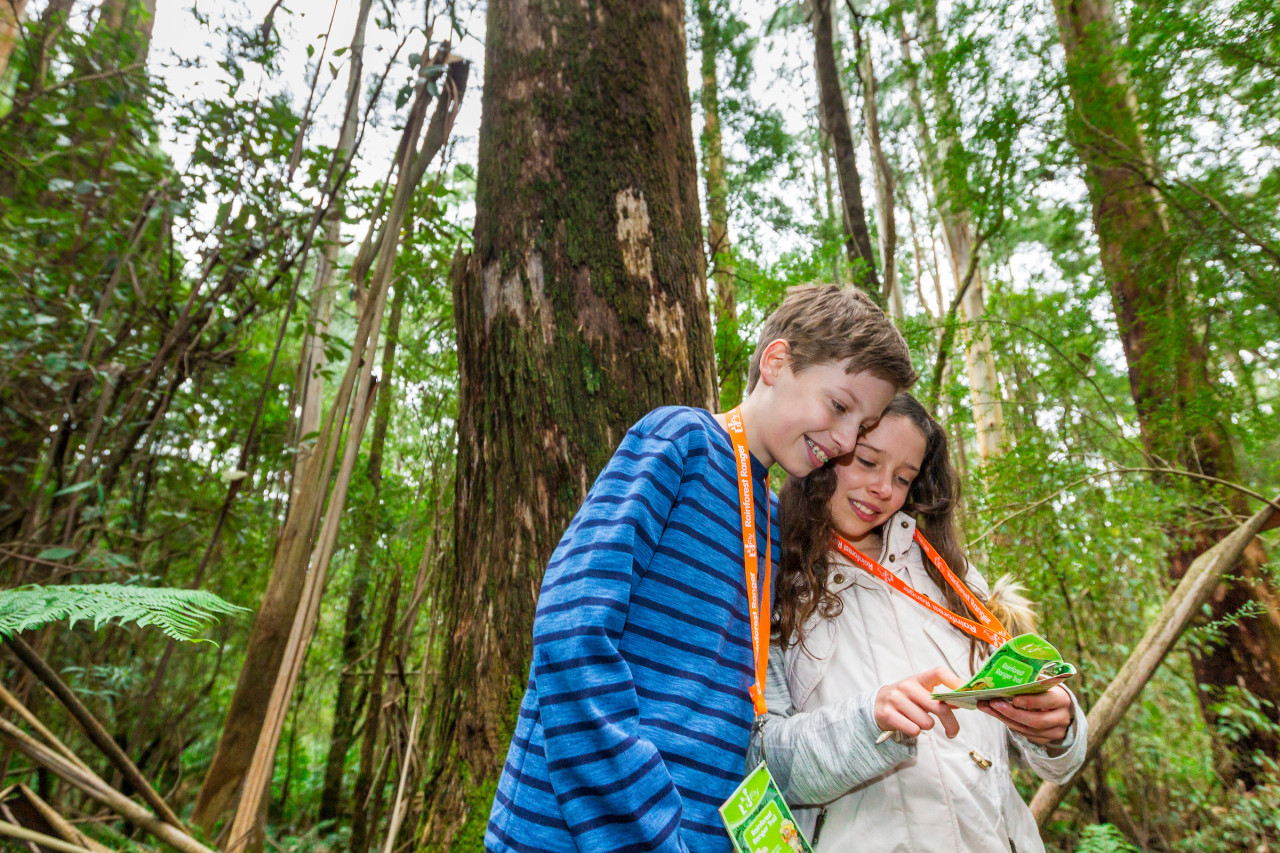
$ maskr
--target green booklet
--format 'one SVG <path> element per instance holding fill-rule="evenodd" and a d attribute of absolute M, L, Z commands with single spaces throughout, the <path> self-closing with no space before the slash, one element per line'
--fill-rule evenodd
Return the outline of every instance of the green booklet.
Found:
<path fill-rule="evenodd" d="M 812 848 L 798 828 L 794 818 L 763 761 L 749 774 L 725 803 L 721 805 L 720 811 L 737 853 L 812 853 Z"/>
<path fill-rule="evenodd" d="M 1028 633 L 1014 638 L 1000 646 L 969 681 L 953 691 L 943 690 L 931 693 L 933 698 L 961 708 L 975 709 L 979 701 L 1043 692 L 1078 673 L 1076 667 L 1064 661 L 1055 647 L 1036 634 Z"/>

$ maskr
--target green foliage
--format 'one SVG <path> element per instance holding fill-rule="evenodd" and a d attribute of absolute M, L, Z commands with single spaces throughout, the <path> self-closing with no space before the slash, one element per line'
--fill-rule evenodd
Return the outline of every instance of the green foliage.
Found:
<path fill-rule="evenodd" d="M 1093 824 L 1085 827 L 1081 834 L 1079 844 L 1076 849 L 1076 853 L 1137 853 L 1138 848 L 1128 842 L 1120 831 L 1113 824 Z"/>
<path fill-rule="evenodd" d="M 33 586 L 0 591 L 0 636 L 8 636 L 66 619 L 72 627 L 80 620 L 91 621 L 95 629 L 109 623 L 134 623 L 140 626 L 156 626 L 174 640 L 190 641 L 216 619 L 216 615 L 243 612 L 247 609 L 231 604 L 214 594 L 201 590 L 154 588 L 116 584 Z"/>

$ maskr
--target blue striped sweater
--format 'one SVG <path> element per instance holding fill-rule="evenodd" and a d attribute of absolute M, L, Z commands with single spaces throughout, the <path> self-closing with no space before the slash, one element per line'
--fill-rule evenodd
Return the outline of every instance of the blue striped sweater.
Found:
<path fill-rule="evenodd" d="M 747 691 L 754 678 L 737 481 L 729 436 L 707 411 L 666 406 L 650 413 L 630 430 L 594 484 L 553 555 L 545 574 L 534 621 L 532 669 L 486 831 L 486 850 L 552 853 L 571 851 L 727 851 L 732 848 L 717 810 L 741 780 L 754 712 Z M 778 554 L 775 501 L 765 501 L 764 466 L 752 458 L 758 537 L 764 538 L 766 506 L 771 510 L 774 559 Z"/>

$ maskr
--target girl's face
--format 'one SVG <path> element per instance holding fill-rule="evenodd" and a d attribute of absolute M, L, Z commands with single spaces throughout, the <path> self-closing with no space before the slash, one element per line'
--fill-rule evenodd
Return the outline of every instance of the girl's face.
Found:
<path fill-rule="evenodd" d="M 904 506 L 911 483 L 920 471 L 926 448 L 926 437 L 908 417 L 889 413 L 859 440 L 854 451 L 836 461 L 837 485 L 829 504 L 829 510 L 834 530 L 855 545 L 877 531 L 892 515 Z"/>

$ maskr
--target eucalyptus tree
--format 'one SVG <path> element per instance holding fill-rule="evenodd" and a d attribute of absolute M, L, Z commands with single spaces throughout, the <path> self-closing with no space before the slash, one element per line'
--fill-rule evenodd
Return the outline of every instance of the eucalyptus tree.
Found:
<path fill-rule="evenodd" d="M 630 425 L 648 410 L 663 404 L 717 405 L 684 35 L 684 6 L 675 0 L 588 0 L 587 5 L 533 7 L 517 0 L 493 0 L 487 12 L 485 72 L 473 251 L 456 259 L 454 289 L 461 377 L 453 575 L 442 594 L 444 680 L 429 741 L 426 823 L 436 844 L 478 844 L 514 721 L 514 707 L 527 681 L 535 600 L 548 558 L 594 478 Z"/>

